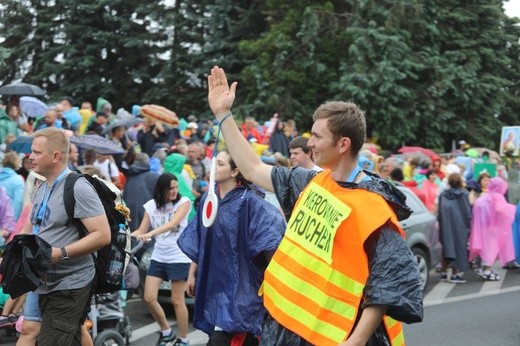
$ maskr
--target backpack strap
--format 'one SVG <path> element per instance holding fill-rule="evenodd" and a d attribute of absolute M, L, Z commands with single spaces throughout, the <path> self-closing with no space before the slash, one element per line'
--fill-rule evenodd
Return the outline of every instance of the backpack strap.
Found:
<path fill-rule="evenodd" d="M 66 178 L 65 183 L 63 196 L 65 209 L 68 217 L 66 224 L 67 227 L 73 225 L 77 226 L 78 230 L 80 234 L 80 239 L 83 235 L 81 233 L 79 225 L 81 225 L 81 221 L 74 217 L 75 199 L 74 192 L 74 188 L 76 181 L 84 175 L 75 172 L 71 172 Z"/>
<path fill-rule="evenodd" d="M 203 160 L 199 160 L 200 166 L 201 164 L 202 172 L 202 176 L 201 180 L 204 180 L 206 176 L 206 168 L 203 162 L 201 161 Z"/>

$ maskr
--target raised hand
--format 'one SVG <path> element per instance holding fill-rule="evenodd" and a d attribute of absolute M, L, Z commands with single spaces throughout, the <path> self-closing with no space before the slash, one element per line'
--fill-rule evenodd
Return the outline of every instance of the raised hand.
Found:
<path fill-rule="evenodd" d="M 208 99 L 209 105 L 216 118 L 220 121 L 230 110 L 235 98 L 237 82 L 233 82 L 230 87 L 228 83 L 226 75 L 223 69 L 216 66 L 211 69 L 211 73 L 208 77 Z"/>

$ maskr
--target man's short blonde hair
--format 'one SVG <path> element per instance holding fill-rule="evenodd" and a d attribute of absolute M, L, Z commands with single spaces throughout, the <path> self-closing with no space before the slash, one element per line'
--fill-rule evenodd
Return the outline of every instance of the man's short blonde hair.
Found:
<path fill-rule="evenodd" d="M 61 161 L 65 163 L 68 159 L 68 156 L 70 148 L 70 142 L 62 130 L 58 129 L 54 127 L 49 127 L 37 131 L 32 134 L 32 137 L 35 138 L 42 137 L 47 138 L 47 142 L 46 147 L 47 151 L 51 153 L 56 151 L 60 152 L 61 156 Z"/>

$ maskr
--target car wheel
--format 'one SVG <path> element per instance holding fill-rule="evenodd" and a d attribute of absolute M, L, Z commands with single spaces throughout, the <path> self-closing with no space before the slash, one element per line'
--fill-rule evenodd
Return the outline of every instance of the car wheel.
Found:
<path fill-rule="evenodd" d="M 412 253 L 413 253 L 416 259 L 419 268 L 421 280 L 422 280 L 422 288 L 424 288 L 428 282 L 429 271 L 429 267 L 430 267 L 428 258 L 426 254 L 422 249 L 416 247 L 412 249 Z"/>

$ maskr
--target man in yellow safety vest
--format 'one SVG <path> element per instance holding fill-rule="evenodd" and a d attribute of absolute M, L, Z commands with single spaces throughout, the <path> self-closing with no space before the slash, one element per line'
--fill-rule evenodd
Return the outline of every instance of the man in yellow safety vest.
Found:
<path fill-rule="evenodd" d="M 404 234 L 397 221 L 409 217 L 410 210 L 406 207 L 402 193 L 378 177 L 360 169 L 357 162 L 357 156 L 366 138 L 366 125 L 364 113 L 355 104 L 348 102 L 329 102 L 320 106 L 313 115 L 312 137 L 308 141 L 316 163 L 325 170 L 318 172 L 301 168 L 275 167 L 262 163 L 241 135 L 230 111 L 235 97 L 237 82 L 229 86 L 224 70 L 214 66 L 208 79 L 208 98 L 210 107 L 219 123 L 230 154 L 245 177 L 260 186 L 275 193 L 288 220 L 286 232 L 265 273 L 264 282 L 260 291 L 269 314 L 264 325 L 260 341 L 262 345 L 404 345 L 404 338 L 400 321 L 411 323 L 421 321 L 423 311 L 421 282 L 417 264 L 404 239 Z"/>

